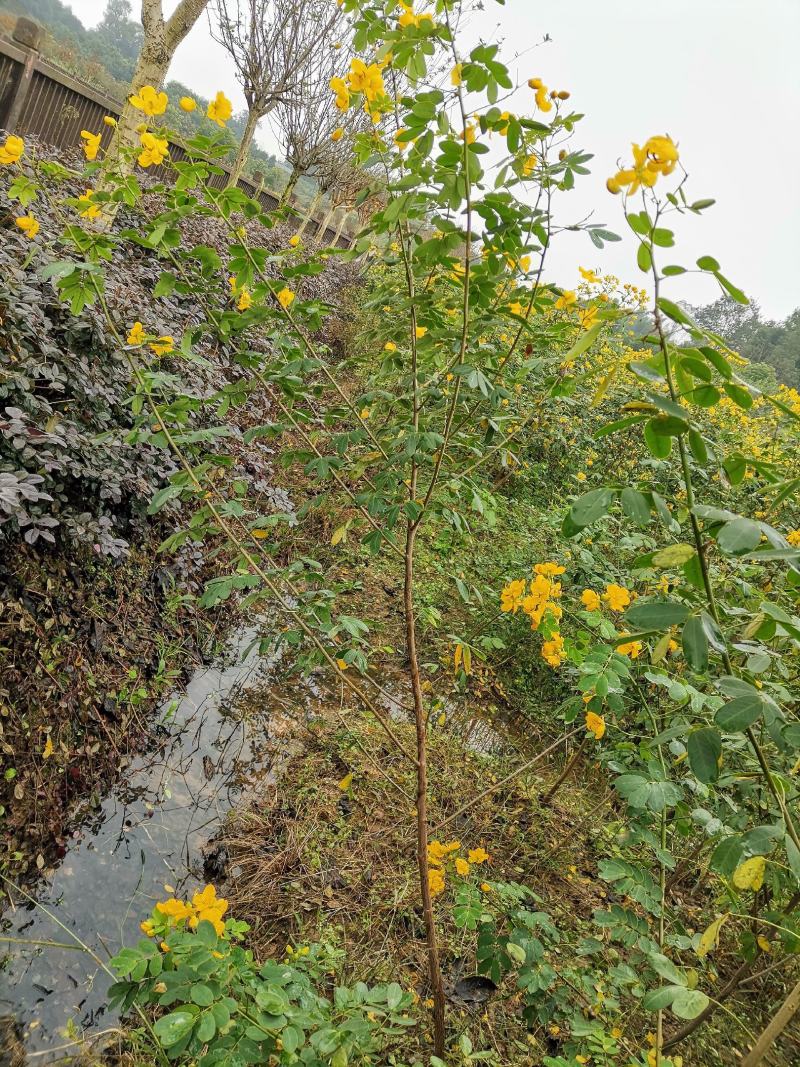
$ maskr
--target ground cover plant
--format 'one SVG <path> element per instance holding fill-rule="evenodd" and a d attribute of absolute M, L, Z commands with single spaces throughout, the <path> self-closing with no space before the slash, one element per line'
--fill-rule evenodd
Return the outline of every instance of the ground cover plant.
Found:
<path fill-rule="evenodd" d="M 115 957 L 114 1001 L 139 1012 L 138 1036 L 163 1063 L 412 1063 L 530 1062 L 530 1046 L 546 1067 L 578 1063 L 681 1067 L 681 1049 L 773 955 L 791 962 L 800 945 L 797 672 L 800 572 L 797 450 L 800 397 L 786 386 L 760 389 L 738 355 L 667 295 L 669 279 L 692 269 L 708 274 L 738 304 L 748 300 L 710 254 L 683 265 L 670 220 L 687 214 L 699 225 L 714 201 L 692 193 L 677 139 L 657 130 L 632 145 L 604 193 L 617 222 L 571 222 L 568 193 L 589 171 L 590 156 L 576 144 L 581 118 L 566 89 L 549 87 L 531 70 L 527 114 L 502 110 L 512 80 L 496 45 L 458 46 L 458 0 L 439 0 L 425 8 L 393 0 L 343 0 L 357 54 L 330 84 L 337 109 L 364 108 L 375 129 L 352 138 L 361 165 L 382 174 L 386 196 L 350 253 L 316 249 L 298 232 L 278 248 L 257 242 L 244 220 L 271 229 L 274 219 L 239 189 L 216 190 L 209 182 L 224 148 L 211 137 L 194 137 L 171 185 L 154 184 L 158 207 L 141 231 L 120 214 L 141 204 L 140 172 L 168 161 L 165 94 L 145 86 L 130 102 L 142 114 L 138 146 L 104 157 L 94 131 L 86 134 L 85 191 L 48 199 L 63 228 L 41 240 L 36 211 L 46 183 L 76 178 L 10 136 L 0 158 L 15 174 L 16 225 L 31 243 L 28 257 L 76 318 L 98 315 L 131 382 L 126 442 L 163 463 L 149 512 L 182 505 L 162 552 L 198 543 L 218 567 L 201 596 L 208 609 L 234 598 L 242 612 L 268 611 L 284 620 L 279 637 L 304 669 L 324 668 L 339 680 L 349 737 L 395 799 L 409 839 L 397 852 L 398 894 L 412 864 L 425 954 L 416 1000 L 400 984 L 341 982 L 321 940 L 261 964 L 239 941 L 249 933 L 211 885 L 190 901 L 167 898 L 142 925 L 143 939 Z M 544 792 L 515 796 L 534 836 L 590 754 L 614 831 L 590 860 L 606 898 L 579 932 L 562 930 L 537 883 L 546 850 L 515 872 L 509 842 L 474 833 L 475 811 L 557 748 L 567 756 Z M 447 699 L 527 690 L 525 733 L 537 724 L 532 687 L 550 697 L 549 736 L 538 753 L 463 774 L 464 793 L 450 794 L 436 731 L 447 726 Z M 585 230 L 588 250 L 617 239 L 616 225 L 637 236 L 641 289 L 583 267 L 573 289 L 546 281 L 547 253 L 564 228 Z M 477 1045 L 454 1012 L 447 980 L 456 936 L 460 953 L 501 997 L 511 1038 L 500 1052 Z M 332 303 L 303 288 L 335 255 L 368 263 L 361 307 L 344 351 L 334 354 L 319 332 Z M 387 647 L 365 600 L 353 614 L 331 561 L 348 554 L 397 580 L 399 623 Z M 278 500 L 269 510 L 237 471 L 242 449 L 279 441 L 281 463 L 305 492 L 302 508 Z M 109 300 L 108 264 L 125 249 L 145 249 L 160 261 L 150 303 L 126 312 Z M 782 1027 L 757 1033 L 739 1016 L 747 1067 L 760 1062 Z M 538 493 L 538 536 L 516 539 L 515 520 L 532 521 L 519 502 Z M 227 235 L 222 251 L 184 237 L 196 220 Z M 402 679 L 392 691 L 382 657 L 401 644 Z M 240 433 L 231 413 L 254 410 L 268 398 L 269 414 Z M 225 345 L 228 374 L 215 378 L 204 348 Z M 190 322 L 168 317 L 169 301 L 186 297 L 198 310 Z M 345 762 L 333 795 L 345 801 L 359 789 Z M 699 867 L 703 884 L 687 903 L 676 887 Z M 296 525 L 330 534 L 317 551 L 297 536 Z M 18 511 L 41 483 L 12 486 Z M 783 991 L 761 1013 L 779 1020 Z M 218 97 L 212 116 L 223 126 L 230 111 Z M 644 337 L 631 329 L 649 308 Z"/>

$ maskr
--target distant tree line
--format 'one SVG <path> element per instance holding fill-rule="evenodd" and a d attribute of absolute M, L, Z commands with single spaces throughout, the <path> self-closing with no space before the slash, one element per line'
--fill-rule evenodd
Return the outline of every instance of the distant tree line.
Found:
<path fill-rule="evenodd" d="M 800 388 L 800 308 L 795 309 L 784 321 L 775 321 L 764 318 L 756 300 L 747 305 L 739 305 L 725 295 L 713 303 L 702 307 L 691 307 L 691 313 L 699 324 L 721 335 L 732 348 L 753 363 L 764 363 L 772 367 L 779 381 L 795 388 Z"/>

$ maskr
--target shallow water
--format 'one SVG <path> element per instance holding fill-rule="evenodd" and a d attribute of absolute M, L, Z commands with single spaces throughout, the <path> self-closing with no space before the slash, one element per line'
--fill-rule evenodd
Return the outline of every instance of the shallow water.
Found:
<path fill-rule="evenodd" d="M 91 819 L 76 832 L 61 863 L 37 889 L 37 900 L 44 908 L 26 904 L 6 911 L 0 924 L 3 936 L 31 941 L 71 942 L 70 930 L 106 960 L 124 943 L 135 943 L 141 935 L 138 925 L 171 885 L 179 897 L 204 882 L 201 851 L 240 792 L 246 772 L 248 782 L 269 773 L 265 748 L 267 708 L 263 720 L 239 717 L 234 711 L 236 695 L 257 680 L 262 683 L 276 665 L 275 658 L 259 656 L 256 630 L 244 630 L 234 640 L 220 663 L 197 669 L 182 695 L 162 706 L 163 738 L 158 748 L 132 761 Z M 0 1020 L 6 1032 L 15 1031 L 29 1052 L 53 1049 L 65 1042 L 64 1028 L 71 1019 L 79 1031 L 102 1030 L 116 1021 L 102 1008 L 111 978 L 84 952 L 46 946 L 0 942 L 0 953 L 8 952 L 0 974 Z M 5 1055 L 0 1035 L 0 1064 L 13 1061 Z M 51 1062 L 44 1054 L 30 1063 Z"/>

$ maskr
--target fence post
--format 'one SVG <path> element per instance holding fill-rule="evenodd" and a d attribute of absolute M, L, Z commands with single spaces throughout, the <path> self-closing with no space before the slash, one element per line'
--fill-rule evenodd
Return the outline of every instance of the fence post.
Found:
<path fill-rule="evenodd" d="M 14 132 L 20 119 L 30 86 L 36 63 L 39 56 L 39 46 L 42 36 L 42 29 L 36 22 L 25 17 L 19 17 L 12 32 L 12 41 L 27 51 L 26 57 L 21 75 L 14 88 L 5 122 L 5 126 L 9 131 Z"/>

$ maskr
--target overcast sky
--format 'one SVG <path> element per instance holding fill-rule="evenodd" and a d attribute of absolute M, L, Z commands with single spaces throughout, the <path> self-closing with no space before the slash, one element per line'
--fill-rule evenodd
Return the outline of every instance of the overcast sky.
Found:
<path fill-rule="evenodd" d="M 797 185 L 800 169 L 800 67 L 796 56 L 800 33 L 800 0 L 562 0 L 557 4 L 528 0 L 507 0 L 505 7 L 484 0 L 486 11 L 475 16 L 467 36 L 505 40 L 505 56 L 521 83 L 538 74 L 548 86 L 571 90 L 570 104 L 586 115 L 573 142 L 594 154 L 590 173 L 560 202 L 558 222 L 577 221 L 588 213 L 626 237 L 598 252 L 585 234 L 566 234 L 553 244 L 548 271 L 551 280 L 567 288 L 577 283 L 577 265 L 613 272 L 639 284 L 633 241 L 621 223 L 620 201 L 605 191 L 605 178 L 615 170 L 618 158 L 630 159 L 630 143 L 666 131 L 679 143 L 682 160 L 691 177 L 687 187 L 691 199 L 714 197 L 718 203 L 702 216 L 679 221 L 677 247 L 668 258 L 689 267 L 698 255 L 713 254 L 726 274 L 772 317 L 783 318 L 800 304 L 800 199 Z M 245 105 L 225 53 L 211 38 L 204 15 L 178 50 L 169 74 L 208 98 L 221 87 L 239 107 Z M 714 281 L 692 275 L 670 280 L 670 296 L 700 304 L 715 299 L 719 291 Z M 93 25 L 101 18 L 105 0 L 66 0 L 85 25 Z M 531 114 L 532 95 L 526 86 L 506 108 Z M 276 139 L 265 128 L 258 140 L 275 153 Z M 165 12 L 171 11 L 177 0 L 164 0 Z"/>

